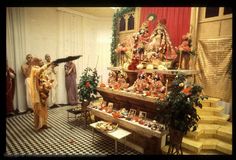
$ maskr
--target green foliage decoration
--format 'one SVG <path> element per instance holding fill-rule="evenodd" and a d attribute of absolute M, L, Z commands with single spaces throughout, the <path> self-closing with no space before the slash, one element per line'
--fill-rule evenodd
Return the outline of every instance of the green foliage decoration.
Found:
<path fill-rule="evenodd" d="M 96 68 L 95 68 L 92 70 L 91 68 L 87 67 L 83 72 L 80 78 L 79 87 L 78 85 L 79 93 L 79 97 L 80 101 L 90 101 L 96 98 L 95 97 L 95 96 L 97 93 L 96 87 L 97 87 L 99 80 L 99 76 L 98 76 Z"/>
<path fill-rule="evenodd" d="M 111 63 L 113 66 L 117 66 L 118 64 L 118 57 L 115 51 L 115 50 L 117 46 L 119 41 L 118 32 L 119 32 L 118 27 L 118 22 L 119 18 L 120 18 L 125 14 L 129 12 L 135 11 L 135 7 L 123 7 L 113 15 L 113 19 L 112 34 L 111 51 Z"/>
<path fill-rule="evenodd" d="M 157 114 L 155 118 L 159 122 L 164 124 L 168 127 L 166 128 L 171 128 L 182 132 L 187 135 L 187 131 L 195 131 L 198 126 L 197 122 L 201 119 L 200 118 L 195 107 L 199 107 L 202 108 L 202 106 L 201 101 L 206 98 L 208 97 L 206 96 L 202 96 L 201 93 L 203 88 L 201 86 L 193 84 L 194 85 L 189 86 L 185 86 L 185 82 L 186 78 L 184 74 L 178 74 L 172 82 L 170 91 L 165 98 L 161 100 L 159 98 L 156 103 L 158 107 L 157 108 Z"/>

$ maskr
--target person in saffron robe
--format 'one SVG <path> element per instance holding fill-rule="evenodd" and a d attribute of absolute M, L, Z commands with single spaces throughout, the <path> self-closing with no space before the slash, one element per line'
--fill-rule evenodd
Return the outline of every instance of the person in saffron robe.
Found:
<path fill-rule="evenodd" d="M 75 64 L 71 61 L 69 61 L 64 65 L 65 73 L 65 83 L 67 92 L 67 96 L 68 104 L 71 105 L 76 105 L 78 102 L 77 92 L 76 81 L 76 68 Z"/>
<path fill-rule="evenodd" d="M 31 100 L 33 105 L 34 119 L 34 126 L 36 131 L 42 131 L 40 130 L 49 128 L 47 124 L 48 114 L 48 107 L 47 100 L 52 84 L 53 80 L 50 80 L 47 75 L 45 71 L 52 63 L 51 63 L 44 65 L 43 66 L 43 61 L 40 59 L 34 58 L 33 63 L 29 77 L 29 81 L 31 93 Z"/>
<path fill-rule="evenodd" d="M 15 88 L 15 78 L 16 74 L 14 70 L 12 68 L 8 67 L 8 63 L 7 62 L 6 69 L 6 101 L 7 99 L 6 104 L 6 111 L 7 115 L 14 115 L 14 110 L 13 103 Z"/>
<path fill-rule="evenodd" d="M 21 66 L 21 70 L 23 75 L 24 75 L 25 80 L 26 92 L 26 96 L 27 106 L 29 110 L 32 110 L 32 106 L 31 97 L 30 99 L 31 95 L 29 87 L 29 77 L 31 69 L 31 63 L 33 58 L 31 54 L 27 54 L 26 57 L 26 63 Z M 19 110 L 20 112 L 22 111 L 20 110 Z"/>
<path fill-rule="evenodd" d="M 56 88 L 57 86 L 56 73 L 55 69 L 56 65 L 52 65 L 44 72 L 48 72 L 46 74 L 50 77 L 48 78 L 54 80 L 52 86 L 52 87 L 49 93 L 48 101 L 48 105 L 49 107 L 56 106 Z M 51 63 L 51 58 L 49 54 L 46 54 L 45 56 L 45 60 L 46 60 L 45 64 L 47 64 Z"/>

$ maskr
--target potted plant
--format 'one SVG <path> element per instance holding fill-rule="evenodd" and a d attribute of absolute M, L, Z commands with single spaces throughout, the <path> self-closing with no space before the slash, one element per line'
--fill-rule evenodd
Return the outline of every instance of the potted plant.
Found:
<path fill-rule="evenodd" d="M 86 107 L 90 102 L 91 100 L 95 99 L 95 95 L 97 94 L 96 86 L 97 87 L 99 80 L 99 76 L 97 75 L 97 71 L 95 67 L 93 70 L 91 68 L 87 67 L 83 72 L 81 77 L 80 78 L 78 89 L 79 89 L 79 99 L 82 103 L 82 107 Z"/>
<path fill-rule="evenodd" d="M 202 108 L 201 100 L 208 97 L 200 95 L 202 91 L 202 87 L 198 85 L 191 85 L 187 86 L 185 83 L 186 77 L 182 74 L 178 74 L 172 82 L 170 91 L 165 98 L 157 101 L 157 107 L 158 105 L 157 111 L 156 120 L 161 123 L 165 124 L 165 126 L 169 129 L 170 143 L 169 147 L 168 154 L 182 154 L 182 150 L 181 145 L 183 136 L 187 134 L 188 131 L 195 131 L 198 126 L 198 122 L 200 118 L 197 112 L 195 107 L 199 107 Z M 173 153 L 174 149 L 177 150 Z"/>

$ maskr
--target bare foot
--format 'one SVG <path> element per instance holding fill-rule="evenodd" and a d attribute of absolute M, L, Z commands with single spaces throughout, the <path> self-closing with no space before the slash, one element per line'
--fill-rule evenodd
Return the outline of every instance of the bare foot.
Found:
<path fill-rule="evenodd" d="M 47 125 L 43 125 L 44 126 L 41 128 L 46 129 L 52 128 L 51 127 Z"/>
<path fill-rule="evenodd" d="M 43 131 L 43 128 L 38 128 L 40 129 L 35 129 L 35 133 L 36 131 L 37 133 Z"/>

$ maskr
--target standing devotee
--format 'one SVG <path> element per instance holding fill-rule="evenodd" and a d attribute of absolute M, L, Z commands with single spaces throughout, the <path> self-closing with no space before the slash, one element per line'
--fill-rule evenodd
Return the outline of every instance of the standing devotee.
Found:
<path fill-rule="evenodd" d="M 48 114 L 48 109 L 47 100 L 52 84 L 53 80 L 49 80 L 48 76 L 45 71 L 52 63 L 46 64 L 48 65 L 43 65 L 43 61 L 40 59 L 34 58 L 32 65 L 31 71 L 29 76 L 29 80 L 31 95 L 31 100 L 33 105 L 34 119 L 34 126 L 36 131 L 42 131 L 40 130 L 49 128 L 47 124 Z"/>
<path fill-rule="evenodd" d="M 14 115 L 14 110 L 13 103 L 15 88 L 15 78 L 16 74 L 12 68 L 8 67 L 8 62 L 6 62 L 6 101 L 7 99 L 6 104 L 6 111 L 7 115 Z"/>
<path fill-rule="evenodd" d="M 49 93 L 48 102 L 48 106 L 51 107 L 56 105 L 56 89 L 57 85 L 56 74 L 55 67 L 57 66 L 53 64 L 46 70 L 45 71 L 47 75 L 48 75 L 49 79 L 54 80 L 52 84 L 52 87 Z M 46 54 L 45 56 L 45 60 L 46 62 L 45 63 L 46 65 L 51 63 L 51 58 L 49 54 Z"/>
<path fill-rule="evenodd" d="M 25 80 L 26 92 L 26 97 L 27 105 L 28 109 L 32 110 L 32 106 L 31 97 L 30 99 L 31 95 L 29 87 L 29 77 L 31 70 L 31 63 L 33 58 L 31 54 L 27 54 L 26 57 L 26 63 L 21 66 L 21 70 L 23 75 L 24 75 Z"/>
<path fill-rule="evenodd" d="M 76 78 L 76 68 L 75 64 L 71 61 L 70 61 L 66 62 L 66 63 L 64 67 L 65 69 L 65 83 L 67 92 L 67 96 L 68 104 L 71 105 L 76 105 L 78 103 L 77 100 L 77 95 Z"/>

